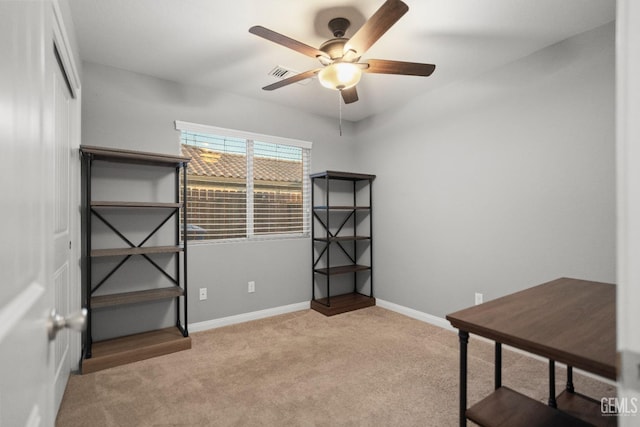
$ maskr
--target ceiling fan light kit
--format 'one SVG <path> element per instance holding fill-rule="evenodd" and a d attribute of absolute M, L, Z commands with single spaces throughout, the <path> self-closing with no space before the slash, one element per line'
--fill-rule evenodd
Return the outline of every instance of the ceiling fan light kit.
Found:
<path fill-rule="evenodd" d="M 351 22 L 342 16 L 329 20 L 328 27 L 334 37 L 324 42 L 318 49 L 261 26 L 254 26 L 249 29 L 250 33 L 318 60 L 322 67 L 303 72 L 264 87 L 263 90 L 274 90 L 318 75 L 320 83 L 327 88 L 340 91 L 345 105 L 358 101 L 356 86 L 360 80 L 362 72 L 378 74 L 389 74 L 423 76 L 430 76 L 436 65 L 428 64 L 376 59 L 371 59 L 359 62 L 361 58 L 372 45 L 408 11 L 408 7 L 402 0 L 388 0 L 349 38 L 344 37 Z"/>
<path fill-rule="evenodd" d="M 347 89 L 355 86 L 359 82 L 362 75 L 361 69 L 356 64 L 344 62 L 337 62 L 322 68 L 318 74 L 318 79 L 323 86 L 330 89 L 339 90 Z"/>

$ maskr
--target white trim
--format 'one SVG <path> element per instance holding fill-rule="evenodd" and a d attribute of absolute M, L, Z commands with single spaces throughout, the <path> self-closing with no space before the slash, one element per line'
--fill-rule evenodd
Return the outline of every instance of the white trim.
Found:
<path fill-rule="evenodd" d="M 251 139 L 246 139 L 246 179 L 245 183 L 246 189 L 245 199 L 246 205 L 245 206 L 246 211 L 245 215 L 246 221 L 246 238 L 250 238 L 254 236 L 254 191 L 254 155 L 255 157 L 254 148 L 254 141 Z"/>
<path fill-rule="evenodd" d="M 244 131 L 223 128 L 207 125 L 181 121 L 175 120 L 175 126 L 176 130 L 205 133 L 244 139 L 250 139 L 256 141 L 278 144 L 294 146 L 302 148 L 311 149 L 312 147 L 312 142 L 262 134 Z"/>
<path fill-rule="evenodd" d="M 189 246 L 194 246 L 212 245 L 234 243 L 242 243 L 257 242 L 273 240 L 286 240 L 305 239 L 310 238 L 310 232 L 307 232 L 299 234 L 272 234 L 256 235 L 249 237 L 217 239 L 201 240 L 189 240 Z"/>
<path fill-rule="evenodd" d="M 63 71 L 67 76 L 72 87 L 72 96 L 77 99 L 78 96 L 78 91 L 80 88 L 80 80 L 77 68 L 71 51 L 70 44 L 59 3 L 59 0 L 53 0 L 52 4 L 54 17 L 53 34 L 54 41 L 63 64 Z"/>
<path fill-rule="evenodd" d="M 376 305 L 381 307 L 427 323 L 452 331 L 456 330 L 446 319 L 432 315 L 400 305 L 376 298 Z"/>
<path fill-rule="evenodd" d="M 637 325 L 639 319 L 637 306 L 640 301 L 640 265 L 637 261 L 640 251 L 640 222 L 638 218 L 640 210 L 640 146 L 638 142 L 640 137 L 640 126 L 637 117 L 640 112 L 640 80 L 637 76 L 640 69 L 640 30 L 637 25 L 640 20 L 640 8 L 636 1 L 628 0 L 618 1 L 616 28 L 616 40 L 617 44 L 616 57 L 616 147 L 617 157 L 616 161 L 617 181 L 617 261 L 617 351 L 629 350 L 640 354 L 640 338 L 638 334 Z"/>
<path fill-rule="evenodd" d="M 26 314 L 39 300 L 44 293 L 44 288 L 40 285 L 36 283 L 32 283 L 8 303 L 4 307 L 0 307 L 0 344 L 8 334 L 15 329 L 17 322 L 18 322 L 25 318 Z"/>
<path fill-rule="evenodd" d="M 640 212 L 640 186 L 638 182 L 640 175 L 640 126 L 636 118 L 640 110 L 640 79 L 637 74 L 640 69 L 640 55 L 637 50 L 640 45 L 640 8 L 636 0 L 618 0 L 616 10 L 616 146 L 617 198 L 617 350 L 621 355 L 619 372 L 618 397 L 626 399 L 640 398 L 640 379 L 638 375 L 637 361 L 625 356 L 640 353 L 640 343 L 637 327 L 639 317 L 637 307 L 640 300 L 640 291 L 638 287 L 640 280 L 640 266 L 637 261 L 640 251 L 640 222 L 637 217 Z M 622 427 L 637 425 L 634 417 L 620 417 L 618 424 Z"/>
<path fill-rule="evenodd" d="M 227 317 L 189 324 L 189 332 L 198 332 L 250 321 L 271 317 L 278 315 L 309 309 L 311 305 L 309 301 L 303 302 L 267 309 L 230 316 Z"/>

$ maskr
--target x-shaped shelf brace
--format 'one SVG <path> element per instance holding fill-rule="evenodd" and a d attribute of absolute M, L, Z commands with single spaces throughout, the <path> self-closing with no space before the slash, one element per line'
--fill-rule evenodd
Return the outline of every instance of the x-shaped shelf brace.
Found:
<path fill-rule="evenodd" d="M 114 232 L 119 237 L 132 248 L 140 248 L 170 219 L 177 213 L 180 207 L 175 207 L 171 212 L 139 245 L 136 245 L 128 239 L 113 225 L 96 210 L 91 207 L 91 212 Z M 126 255 L 103 279 L 99 281 L 97 285 L 91 289 L 91 294 L 98 290 L 132 255 Z M 178 280 L 169 274 L 146 254 L 140 254 L 159 271 L 171 281 L 174 285 L 178 286 L 179 284 Z"/>
<path fill-rule="evenodd" d="M 349 220 L 349 219 L 355 215 L 356 209 L 352 209 L 346 217 L 335 233 L 331 232 L 326 224 L 316 211 L 313 212 L 314 217 L 316 218 L 327 232 L 331 238 L 338 236 L 342 229 L 346 224 Z M 356 264 L 355 255 L 352 257 L 346 249 L 342 245 L 339 241 L 336 241 L 339 247 L 342 251 L 349 259 L 353 264 Z M 322 257 L 327 251 L 329 247 L 329 241 L 327 243 L 316 259 L 313 266 L 315 268 Z M 330 214 L 329 209 L 327 209 L 327 216 Z"/>

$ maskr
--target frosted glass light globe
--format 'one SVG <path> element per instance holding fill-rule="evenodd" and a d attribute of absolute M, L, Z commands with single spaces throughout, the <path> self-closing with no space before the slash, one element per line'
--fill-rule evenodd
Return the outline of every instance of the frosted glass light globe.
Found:
<path fill-rule="evenodd" d="M 329 89 L 340 90 L 346 89 L 354 86 L 359 82 L 362 73 L 359 67 L 355 64 L 343 62 L 339 62 L 327 66 L 320 71 L 318 77 L 321 84 Z"/>

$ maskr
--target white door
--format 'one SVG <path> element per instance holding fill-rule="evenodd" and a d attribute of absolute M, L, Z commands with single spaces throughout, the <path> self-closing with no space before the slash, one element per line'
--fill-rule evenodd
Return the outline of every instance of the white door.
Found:
<path fill-rule="evenodd" d="M 56 256 L 58 237 L 66 239 L 60 216 L 64 208 L 55 202 L 60 198 L 53 189 L 59 187 L 56 175 L 61 169 L 56 163 L 56 111 L 52 23 L 52 3 L 48 1 L 0 1 L 0 90 L 0 157 L 3 161 L 0 167 L 0 266 L 0 391 L 0 426 L 49 426 L 54 424 L 57 409 L 55 383 L 60 361 L 59 349 L 64 354 L 64 339 L 50 342 L 47 329 L 49 313 L 55 307 L 56 285 L 75 275 L 73 271 L 63 272 L 66 255 Z"/>

